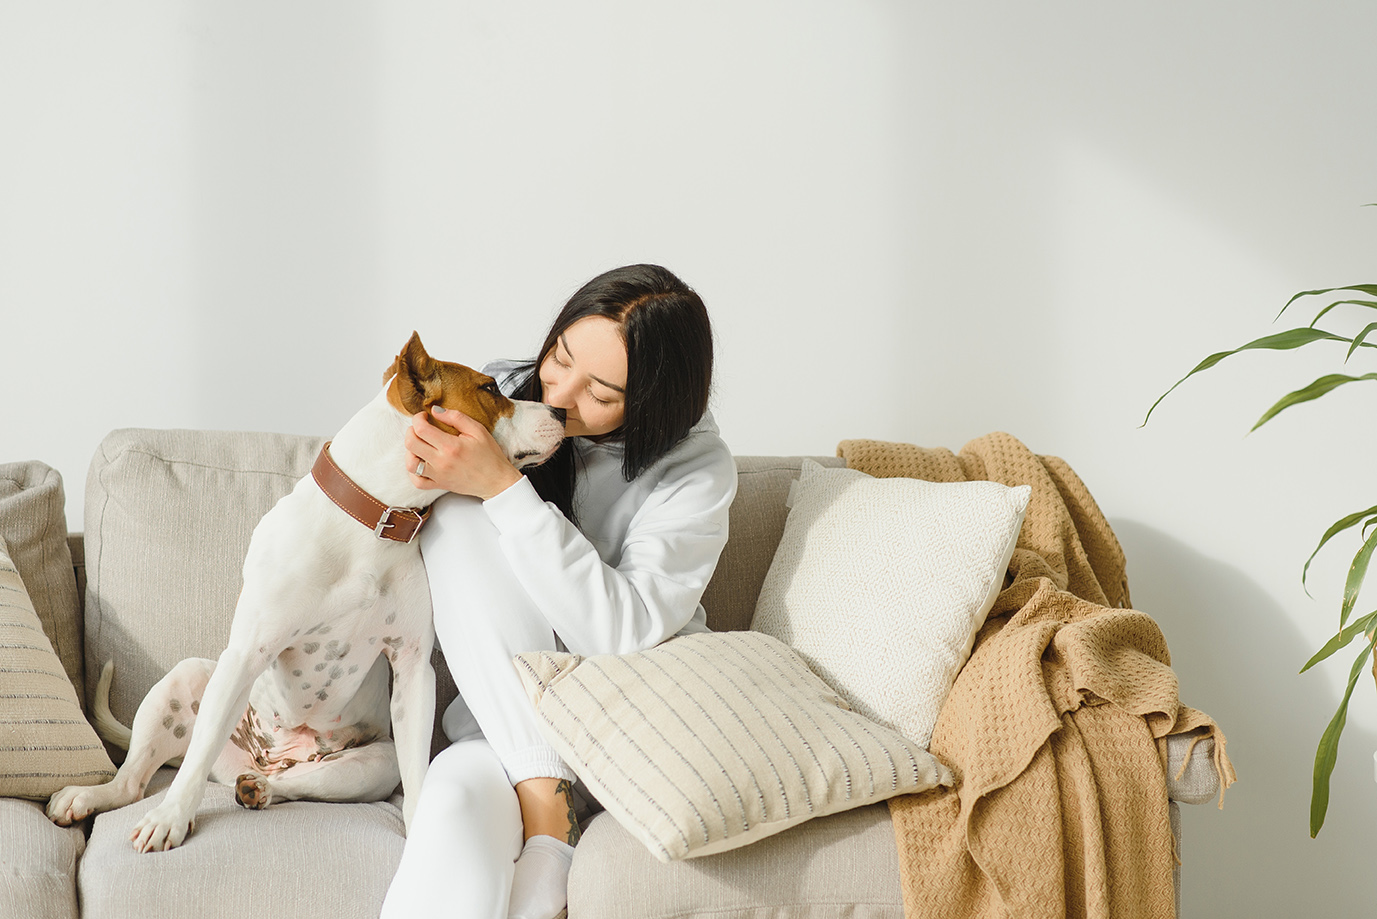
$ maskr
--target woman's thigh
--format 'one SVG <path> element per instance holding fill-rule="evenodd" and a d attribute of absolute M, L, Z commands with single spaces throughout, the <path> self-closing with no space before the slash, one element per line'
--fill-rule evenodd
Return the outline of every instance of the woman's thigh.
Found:
<path fill-rule="evenodd" d="M 457 688 L 481 730 L 503 757 L 512 749 L 541 742 L 525 691 L 511 662 L 515 653 L 557 649 L 554 633 L 513 572 L 498 542 L 498 533 L 477 499 L 451 495 L 438 500 L 420 540 L 430 586 L 436 635 Z M 452 741 L 468 734 L 457 732 L 445 726 Z M 517 736 L 507 740 L 507 725 L 515 726 Z"/>
<path fill-rule="evenodd" d="M 422 554 L 425 560 L 437 628 L 446 630 L 452 638 L 465 637 L 485 643 L 496 642 L 521 650 L 545 650 L 555 648 L 553 631 L 514 573 L 500 545 L 497 530 L 483 509 L 480 499 L 448 494 L 435 503 L 432 515 L 420 538 Z"/>

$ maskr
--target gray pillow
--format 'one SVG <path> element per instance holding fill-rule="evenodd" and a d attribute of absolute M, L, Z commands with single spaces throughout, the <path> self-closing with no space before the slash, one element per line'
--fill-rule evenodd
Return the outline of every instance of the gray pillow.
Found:
<path fill-rule="evenodd" d="M 0 464 L 0 536 L 7 544 L 10 557 L 27 589 L 34 609 L 79 699 L 84 698 L 80 613 L 80 604 L 67 537 L 63 483 L 58 472 L 40 461 Z"/>

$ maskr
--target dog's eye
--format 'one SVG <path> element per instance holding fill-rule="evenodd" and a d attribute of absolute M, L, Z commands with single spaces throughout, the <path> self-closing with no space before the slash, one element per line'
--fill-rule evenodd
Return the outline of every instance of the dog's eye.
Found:
<path fill-rule="evenodd" d="M 490 381 L 480 387 L 481 390 L 492 395 L 501 395 L 495 381 Z"/>

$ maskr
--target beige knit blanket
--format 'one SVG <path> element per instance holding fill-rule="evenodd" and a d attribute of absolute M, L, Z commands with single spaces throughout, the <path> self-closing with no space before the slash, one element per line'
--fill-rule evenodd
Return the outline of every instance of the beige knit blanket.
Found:
<path fill-rule="evenodd" d="M 1130 608 L 1122 548 L 1095 502 L 1075 472 L 1059 458 L 1036 455 L 1010 434 L 994 433 L 970 442 L 956 456 L 948 450 L 863 440 L 842 441 L 837 450 L 849 466 L 879 477 L 907 476 L 936 481 L 986 480 L 1033 487 L 1030 503 L 1005 585 L 937 721 L 929 749 L 951 767 L 959 780 L 954 788 L 890 799 L 899 853 L 906 919 L 966 917 L 1084 917 L 1094 919 L 1174 916 L 1174 854 L 1168 814 L 1163 736 L 1202 728 L 1215 739 L 1215 763 L 1224 789 L 1235 780 L 1222 733 L 1208 716 L 1181 704 L 1165 640 L 1152 618 Z"/>

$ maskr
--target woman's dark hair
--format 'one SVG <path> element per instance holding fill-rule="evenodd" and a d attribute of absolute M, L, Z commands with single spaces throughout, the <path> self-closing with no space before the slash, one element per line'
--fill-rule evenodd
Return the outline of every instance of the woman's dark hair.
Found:
<path fill-rule="evenodd" d="M 641 263 L 612 270 L 591 279 L 570 298 L 557 316 L 539 352 L 514 394 L 518 398 L 541 402 L 540 364 L 555 346 L 558 337 L 577 321 L 594 315 L 618 322 L 627 352 L 627 373 L 623 425 L 603 439 L 618 440 L 624 445 L 622 474 L 628 483 L 677 445 L 707 411 L 712 376 L 713 344 L 708 314 L 700 296 L 666 268 Z M 558 506 L 570 520 L 574 519 L 572 504 L 575 477 L 574 452 L 567 441 L 549 461 L 526 472 L 540 495 Z"/>

